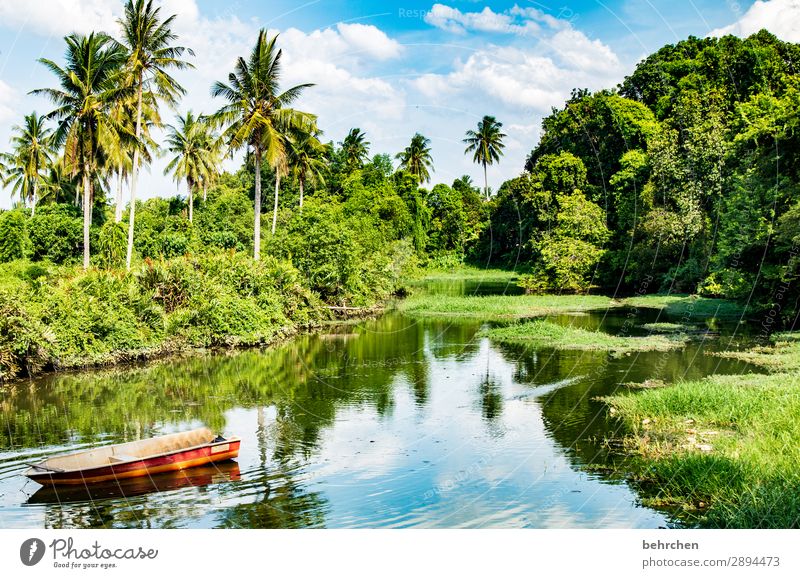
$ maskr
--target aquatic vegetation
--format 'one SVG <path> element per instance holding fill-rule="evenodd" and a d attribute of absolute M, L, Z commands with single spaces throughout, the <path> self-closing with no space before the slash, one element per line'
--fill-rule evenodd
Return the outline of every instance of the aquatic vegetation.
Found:
<path fill-rule="evenodd" d="M 797 498 L 800 476 L 796 466 L 800 461 L 800 392 L 795 371 L 800 354 L 800 344 L 795 335 L 779 337 L 774 350 L 743 353 L 736 357 L 765 365 L 775 372 L 769 375 L 713 376 L 700 380 L 682 382 L 671 386 L 615 395 L 605 399 L 614 414 L 620 417 L 633 434 L 626 440 L 628 449 L 642 459 L 634 474 L 645 481 L 644 491 L 649 497 L 688 507 L 699 525 L 711 527 L 769 528 L 796 528 L 800 522 L 800 502 Z"/>
<path fill-rule="evenodd" d="M 655 294 L 625 298 L 619 304 L 626 307 L 661 309 L 669 315 L 686 319 L 743 318 L 747 311 L 746 306 L 731 300 L 708 298 L 694 295 L 660 294 Z"/>
<path fill-rule="evenodd" d="M 589 295 L 527 295 L 505 296 L 500 295 L 482 296 L 455 296 L 436 294 L 419 294 L 410 297 L 399 304 L 399 308 L 407 315 L 433 317 L 467 317 L 485 319 L 501 319 L 533 317 L 562 312 L 576 312 L 607 308 L 613 303 L 609 297 Z"/>
<path fill-rule="evenodd" d="M 603 351 L 611 351 L 617 353 L 626 353 L 636 351 L 664 351 L 682 347 L 684 340 L 677 338 L 669 338 L 662 336 L 633 337 L 627 336 L 617 336 L 599 331 L 591 331 L 580 328 L 565 326 L 542 320 L 535 320 L 491 329 L 486 332 L 490 339 L 499 341 L 524 343 L 535 347 L 572 350 Z"/>

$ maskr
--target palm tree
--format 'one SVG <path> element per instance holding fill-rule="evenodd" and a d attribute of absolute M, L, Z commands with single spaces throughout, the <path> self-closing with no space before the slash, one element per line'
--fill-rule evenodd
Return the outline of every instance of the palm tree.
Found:
<path fill-rule="evenodd" d="M 38 89 L 31 92 L 48 98 L 58 107 L 45 117 L 56 120 L 57 124 L 53 137 L 54 146 L 64 145 L 64 161 L 72 174 L 81 176 L 83 191 L 83 269 L 90 267 L 90 231 L 93 187 L 106 153 L 101 144 L 128 137 L 113 120 L 109 113 L 112 103 L 125 96 L 126 85 L 120 82 L 120 72 L 126 57 L 125 50 L 104 33 L 93 33 L 87 36 L 73 34 L 65 37 L 67 48 L 64 68 L 48 59 L 38 59 L 58 78 L 60 89 Z"/>
<path fill-rule="evenodd" d="M 302 213 L 305 183 L 309 182 L 325 184 L 323 175 L 327 167 L 324 159 L 328 149 L 327 145 L 322 144 L 319 139 L 321 135 L 321 131 L 315 130 L 313 132 L 296 135 L 289 143 L 289 162 L 290 170 L 298 181 L 300 195 L 299 206 Z"/>
<path fill-rule="evenodd" d="M 365 133 L 359 128 L 353 128 L 340 144 L 344 153 L 345 164 L 348 171 L 359 169 L 369 160 L 369 147 L 370 143 L 366 141 Z"/>
<path fill-rule="evenodd" d="M 226 125 L 223 135 L 230 151 L 245 147 L 252 149 L 255 163 L 254 246 L 254 260 L 260 259 L 261 163 L 263 157 L 276 171 L 275 200 L 272 231 L 276 229 L 278 197 L 281 175 L 286 172 L 286 146 L 288 135 L 292 130 L 309 131 L 316 123 L 316 116 L 286 107 L 312 84 L 300 84 L 281 93 L 278 88 L 281 71 L 281 50 L 276 49 L 277 35 L 267 40 L 266 29 L 261 29 L 257 41 L 248 60 L 240 57 L 228 78 L 228 84 L 217 82 L 212 86 L 212 96 L 225 98 L 229 102 L 212 116 L 216 124 Z"/>
<path fill-rule="evenodd" d="M 175 155 L 163 171 L 165 175 L 172 172 L 176 182 L 186 180 L 189 196 L 189 221 L 193 222 L 194 191 L 197 186 L 206 181 L 215 169 L 215 151 L 208 145 L 213 141 L 209 137 L 209 126 L 190 111 L 183 117 L 178 119 L 178 127 L 168 125 L 168 135 L 166 141 L 166 150 Z"/>
<path fill-rule="evenodd" d="M 429 169 L 433 169 L 433 165 L 430 146 L 430 140 L 419 133 L 415 133 L 409 146 L 402 152 L 397 154 L 396 158 L 400 160 L 400 168 L 417 177 L 419 184 L 430 181 L 430 174 Z"/>
<path fill-rule="evenodd" d="M 136 114 L 135 131 L 136 143 L 133 153 L 131 172 L 130 204 L 126 268 L 130 269 L 132 256 L 135 214 L 136 191 L 141 143 L 143 100 L 143 93 L 148 92 L 172 106 L 176 104 L 179 96 L 185 92 L 178 82 L 167 73 L 169 69 L 183 69 L 193 66 L 180 58 L 184 52 L 195 54 L 189 49 L 170 45 L 177 37 L 171 29 L 175 14 L 161 21 L 159 7 L 153 7 L 153 0 L 128 0 L 125 5 L 124 17 L 118 21 L 122 29 L 122 43 L 128 51 L 126 70 L 130 81 L 136 89 Z M 154 97 L 151 104 L 157 109 L 156 99 Z"/>
<path fill-rule="evenodd" d="M 473 162 L 482 164 L 484 169 L 485 183 L 485 196 L 489 198 L 487 166 L 499 162 L 500 158 L 503 154 L 502 150 L 505 146 L 502 140 L 506 135 L 500 132 L 502 124 L 495 119 L 495 117 L 486 115 L 478 124 L 478 131 L 468 130 L 466 133 L 467 138 L 462 141 L 468 145 L 465 151 L 465 155 L 473 151 Z"/>
<path fill-rule="evenodd" d="M 23 126 L 16 125 L 11 129 L 16 133 L 11 139 L 12 153 L 3 155 L 8 165 L 6 170 L 7 174 L 5 180 L 12 185 L 12 195 L 19 194 L 23 203 L 29 203 L 34 216 L 37 200 L 41 197 L 40 192 L 48 171 L 53 162 L 52 130 L 45 126 L 45 116 L 39 116 L 34 112 L 24 117 Z"/>

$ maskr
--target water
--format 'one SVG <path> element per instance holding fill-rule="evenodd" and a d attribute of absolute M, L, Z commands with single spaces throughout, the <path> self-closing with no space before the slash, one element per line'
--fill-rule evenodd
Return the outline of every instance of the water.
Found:
<path fill-rule="evenodd" d="M 626 458 L 609 451 L 603 440 L 620 434 L 596 397 L 613 393 L 623 383 L 656 377 L 664 380 L 753 370 L 741 363 L 706 355 L 706 351 L 727 348 L 735 328 L 714 326 L 722 335 L 667 353 L 645 353 L 616 358 L 600 352 L 563 352 L 493 344 L 479 335 L 479 321 L 416 321 L 392 312 L 379 319 L 331 328 L 326 334 L 303 336 L 271 350 L 199 355 L 127 369 L 48 376 L 0 390 L 0 528 L 171 527 L 291 528 L 320 527 L 535 527 L 661 527 L 678 523 L 671 513 L 640 507 L 637 489 L 606 471 Z M 238 461 L 114 485 L 68 490 L 41 489 L 21 475 L 27 463 L 94 444 L 119 442 L 202 426 L 243 438 Z M 554 321 L 618 332 L 627 319 L 624 311 L 553 317 Z M 488 291 L 462 282 L 433 289 L 460 292 Z M 654 321 L 657 313 L 642 313 L 635 323 Z"/>

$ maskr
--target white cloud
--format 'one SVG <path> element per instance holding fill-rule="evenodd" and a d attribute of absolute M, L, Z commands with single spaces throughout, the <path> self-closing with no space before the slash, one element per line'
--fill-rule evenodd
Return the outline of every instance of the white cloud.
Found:
<path fill-rule="evenodd" d="M 23 27 L 45 35 L 64 35 L 74 32 L 87 32 L 93 30 L 110 31 L 116 27 L 116 18 L 120 15 L 122 4 L 117 0 L 50 0 L 46 1 L 26 0 L 3 0 L 0 4 L 0 21 L 6 27 Z"/>
<path fill-rule="evenodd" d="M 711 31 L 708 36 L 722 36 L 728 34 L 745 37 L 757 32 L 762 29 L 766 29 L 786 42 L 800 42 L 800 0 L 757 0 L 738 21 L 728 26 Z"/>
<path fill-rule="evenodd" d="M 351 24 L 339 23 L 337 29 L 342 39 L 348 46 L 352 50 L 364 53 L 366 55 L 379 60 L 391 59 L 400 55 L 402 48 L 400 44 L 395 40 L 391 39 L 382 31 L 374 26 L 355 23 Z"/>
<path fill-rule="evenodd" d="M 18 97 L 16 91 L 6 83 L 0 80 L 0 123 L 9 123 L 17 116 L 13 106 L 18 101 Z"/>
<path fill-rule="evenodd" d="M 567 22 L 553 17 L 533 7 L 520 7 L 516 5 L 510 9 L 502 12 L 495 12 L 487 6 L 481 12 L 463 12 L 459 9 L 442 4 L 434 4 L 431 9 L 424 17 L 425 22 L 446 31 L 458 34 L 464 34 L 470 31 L 522 35 L 539 35 L 546 29 L 560 29 L 570 26 Z"/>

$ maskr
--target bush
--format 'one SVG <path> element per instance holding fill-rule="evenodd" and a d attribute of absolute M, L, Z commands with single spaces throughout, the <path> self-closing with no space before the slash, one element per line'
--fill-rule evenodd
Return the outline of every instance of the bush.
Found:
<path fill-rule="evenodd" d="M 21 259 L 24 254 L 27 241 L 27 235 L 25 217 L 19 210 L 7 211 L 0 214 L 0 263 L 7 262 L 17 259 Z"/>
<path fill-rule="evenodd" d="M 124 224 L 109 221 L 104 224 L 99 233 L 96 247 L 97 259 L 100 266 L 108 269 L 116 267 L 120 267 L 125 263 L 127 248 L 127 231 Z"/>
<path fill-rule="evenodd" d="M 38 208 L 35 216 L 29 220 L 28 231 L 31 244 L 31 260 L 48 260 L 54 263 L 66 263 L 78 259 L 82 254 L 83 236 L 82 221 L 79 210 L 75 206 L 64 204 L 45 204 Z"/>

